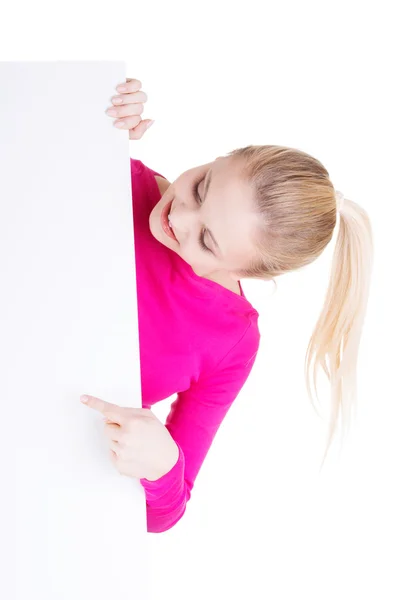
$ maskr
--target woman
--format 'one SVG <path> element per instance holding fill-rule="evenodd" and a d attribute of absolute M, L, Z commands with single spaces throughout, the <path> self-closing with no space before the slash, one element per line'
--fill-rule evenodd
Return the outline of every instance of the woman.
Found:
<path fill-rule="evenodd" d="M 308 346 L 306 358 L 307 389 L 312 401 L 308 379 L 314 357 L 314 378 L 318 365 L 322 366 L 331 384 L 331 421 L 325 457 L 335 431 L 340 407 L 343 427 L 348 426 L 356 400 L 355 372 L 360 338 L 367 305 L 372 265 L 373 243 L 369 217 L 360 206 L 335 192 L 327 171 L 318 160 L 297 149 L 266 145 L 241 148 L 211 162 L 186 171 L 171 183 L 136 159 L 131 161 L 143 409 L 130 409 L 107 405 L 103 401 L 91 398 L 89 404 L 109 417 L 105 429 L 117 468 L 126 475 L 139 477 L 146 494 L 148 532 L 161 532 L 171 528 L 184 514 L 197 475 L 222 421 L 250 374 L 259 346 L 258 314 L 246 298 L 240 284 L 240 278 L 270 279 L 310 264 L 321 254 L 331 240 L 338 217 L 340 224 L 326 300 Z M 140 118 L 147 97 L 138 80 L 128 78 L 123 91 L 112 99 L 114 107 L 106 113 L 117 118 L 132 139 L 140 139 L 150 123 Z M 177 393 L 164 426 L 149 410 L 152 404 Z"/>

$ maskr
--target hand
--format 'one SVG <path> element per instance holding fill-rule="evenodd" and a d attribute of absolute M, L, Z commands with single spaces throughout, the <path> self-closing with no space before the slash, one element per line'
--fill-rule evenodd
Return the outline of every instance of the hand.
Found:
<path fill-rule="evenodd" d="M 121 129 L 129 129 L 129 139 L 133 140 L 137 140 L 142 137 L 153 121 L 147 119 L 143 121 L 140 116 L 143 112 L 144 108 L 144 104 L 148 99 L 146 93 L 140 90 L 142 84 L 139 80 L 126 78 L 126 83 L 119 84 L 116 88 L 117 92 L 120 85 L 126 87 L 126 91 L 122 92 L 118 95 L 111 98 L 113 105 L 107 109 L 106 114 L 118 119 L 114 122 L 114 126 L 121 121 L 123 124 Z M 111 109 L 115 114 L 110 114 Z"/>
<path fill-rule="evenodd" d="M 143 478 L 153 481 L 159 478 L 171 470 L 178 460 L 179 454 L 179 449 L 168 430 L 154 414 L 150 409 L 121 407 L 104 401 L 95 397 L 85 395 L 80 398 L 82 402 L 100 412 L 105 416 L 105 433 L 109 440 L 112 461 L 114 465 L 121 474 L 132 477 Z"/>

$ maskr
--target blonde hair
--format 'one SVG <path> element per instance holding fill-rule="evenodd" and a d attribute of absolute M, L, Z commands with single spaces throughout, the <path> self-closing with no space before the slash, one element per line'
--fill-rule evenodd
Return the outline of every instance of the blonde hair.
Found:
<path fill-rule="evenodd" d="M 317 398 L 316 382 L 318 367 L 322 368 L 330 382 L 331 394 L 330 424 L 327 444 L 321 467 L 324 462 L 338 424 L 339 411 L 341 411 L 342 442 L 356 411 L 357 399 L 356 371 L 360 339 L 368 301 L 373 257 L 373 239 L 370 220 L 365 210 L 353 201 L 345 199 L 340 214 L 337 205 L 335 190 L 327 170 L 317 159 L 298 149 L 273 145 L 253 145 L 231 151 L 226 155 L 237 161 L 238 170 L 249 183 L 254 191 L 257 213 L 260 225 L 254 241 L 257 254 L 247 269 L 237 272 L 240 277 L 267 280 L 304 267 L 318 258 L 331 240 L 339 215 L 340 225 L 332 262 L 329 283 L 321 313 L 310 338 L 305 357 L 305 373 L 307 392 L 316 411 L 309 382 L 312 376 Z"/>

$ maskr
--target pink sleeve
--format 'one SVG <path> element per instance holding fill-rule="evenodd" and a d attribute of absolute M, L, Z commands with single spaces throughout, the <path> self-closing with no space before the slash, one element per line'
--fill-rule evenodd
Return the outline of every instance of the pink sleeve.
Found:
<path fill-rule="evenodd" d="M 250 373 L 258 351 L 259 337 L 258 329 L 255 336 L 254 328 L 249 326 L 243 336 L 220 362 L 211 374 L 205 376 L 187 390 L 177 394 L 177 398 L 172 404 L 165 425 L 179 448 L 179 456 L 176 464 L 170 471 L 156 481 L 140 479 L 146 495 L 147 531 L 154 533 L 163 532 L 173 527 L 183 516 L 196 478 L 216 434 L 228 410 L 244 385 Z"/>

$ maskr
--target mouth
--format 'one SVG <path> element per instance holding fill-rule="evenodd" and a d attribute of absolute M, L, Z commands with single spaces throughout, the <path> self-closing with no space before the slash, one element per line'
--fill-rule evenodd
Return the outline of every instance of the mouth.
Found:
<path fill-rule="evenodd" d="M 161 225 L 165 233 L 172 239 L 177 242 L 179 242 L 178 241 L 172 229 L 169 224 L 168 217 L 169 214 L 172 206 L 172 201 L 166 205 L 162 211 L 160 219 L 161 221 Z"/>

